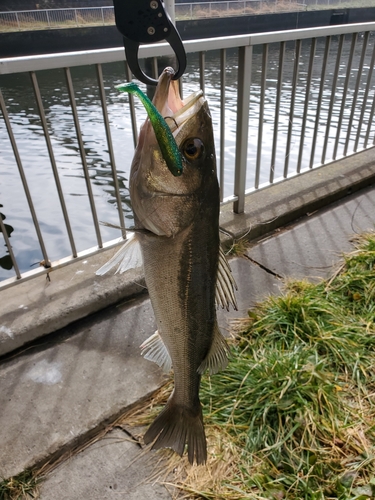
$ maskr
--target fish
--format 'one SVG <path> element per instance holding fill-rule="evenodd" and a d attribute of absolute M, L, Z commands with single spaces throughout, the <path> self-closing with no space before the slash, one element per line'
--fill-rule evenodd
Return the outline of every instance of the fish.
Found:
<path fill-rule="evenodd" d="M 157 331 L 141 345 L 141 351 L 145 358 L 155 362 L 167 372 L 173 367 L 174 388 L 164 408 L 151 424 L 144 436 L 145 445 L 152 444 L 153 449 L 170 448 L 182 456 L 187 447 L 188 462 L 199 465 L 207 462 L 207 445 L 199 392 L 202 374 L 207 370 L 211 375 L 226 368 L 230 357 L 230 349 L 218 326 L 217 306 L 237 309 L 235 294 L 236 285 L 225 255 L 220 245 L 219 226 L 220 200 L 212 121 L 207 101 L 200 90 L 184 100 L 180 98 L 178 83 L 172 79 L 174 72 L 172 68 L 166 68 L 159 78 L 152 103 L 167 123 L 183 159 L 183 169 L 180 175 L 173 176 L 159 145 L 156 133 L 149 116 L 141 128 L 131 168 L 129 186 L 135 224 L 134 231 L 128 241 L 96 274 L 103 274 L 117 264 L 120 273 L 142 261 L 145 278 L 157 325 Z"/>

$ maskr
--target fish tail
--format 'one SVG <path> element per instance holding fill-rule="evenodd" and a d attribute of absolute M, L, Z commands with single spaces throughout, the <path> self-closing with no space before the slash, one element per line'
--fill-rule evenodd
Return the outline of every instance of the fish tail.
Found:
<path fill-rule="evenodd" d="M 192 465 L 195 461 L 198 465 L 204 464 L 207 459 L 207 447 L 203 421 L 202 409 L 199 402 L 199 407 L 193 409 L 173 403 L 173 395 L 162 411 L 153 422 L 145 434 L 144 439 L 145 445 L 155 441 L 151 449 L 171 448 L 182 457 L 185 447 L 187 443 L 188 460 Z"/>

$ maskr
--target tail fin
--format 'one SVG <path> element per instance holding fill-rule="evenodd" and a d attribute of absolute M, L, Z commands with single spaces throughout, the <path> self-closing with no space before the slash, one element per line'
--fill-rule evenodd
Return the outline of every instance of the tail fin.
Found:
<path fill-rule="evenodd" d="M 151 449 L 171 448 L 182 457 L 186 442 L 188 447 L 188 460 L 192 464 L 196 461 L 197 465 L 205 464 L 207 457 L 207 447 L 201 406 L 195 411 L 180 405 L 175 404 L 172 396 L 162 411 L 156 418 L 147 431 L 144 437 L 145 444 L 149 444 L 156 439 Z"/>

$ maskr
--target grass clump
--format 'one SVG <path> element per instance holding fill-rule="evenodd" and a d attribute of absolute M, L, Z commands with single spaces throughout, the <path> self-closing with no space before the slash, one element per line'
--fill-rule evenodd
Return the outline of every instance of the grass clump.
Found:
<path fill-rule="evenodd" d="M 31 470 L 26 470 L 20 474 L 11 478 L 4 480 L 0 481 L 0 500 L 20 500 L 36 498 L 38 497 L 38 493 L 37 486 L 39 481 L 36 474 Z"/>
<path fill-rule="evenodd" d="M 169 479 L 185 498 L 225 499 L 362 500 L 375 497 L 375 233 L 369 233 L 356 240 L 356 250 L 345 257 L 343 265 L 330 280 L 314 284 L 303 281 L 288 281 L 282 295 L 268 298 L 249 313 L 249 317 L 237 323 L 237 335 L 232 345 L 233 357 L 227 369 L 220 375 L 202 380 L 201 392 L 209 450 L 208 467 L 190 467 L 185 459 L 168 454 L 172 475 Z"/>

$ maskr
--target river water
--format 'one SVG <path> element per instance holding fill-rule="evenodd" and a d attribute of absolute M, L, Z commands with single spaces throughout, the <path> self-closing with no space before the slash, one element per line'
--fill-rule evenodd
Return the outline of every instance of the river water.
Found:
<path fill-rule="evenodd" d="M 0 75 L 0 86 L 4 96 L 18 148 L 38 217 L 49 257 L 53 261 L 72 254 L 68 240 L 33 92 L 28 74 Z M 96 241 L 63 69 L 38 72 L 38 79 L 56 161 L 78 252 L 94 246 Z M 99 220 L 118 225 L 118 219 L 111 170 L 96 76 L 94 66 L 71 68 L 81 129 Z M 0 117 L 0 207 L 21 272 L 29 271 L 42 257 L 10 143 L 3 120 Z M 127 97 L 118 93 L 114 86 L 124 81 L 124 67 L 122 63 L 104 64 L 103 69 L 107 103 L 124 212 L 131 227 L 132 217 L 128 189 L 128 176 L 134 149 Z M 237 85 L 238 53 L 234 50 L 227 53 L 226 76 L 224 197 L 233 194 L 237 106 Z M 341 104 L 350 44 L 350 36 L 344 46 L 331 126 L 328 133 L 325 126 L 331 97 L 331 85 L 339 38 L 332 40 L 320 115 L 315 162 L 319 163 L 325 134 L 329 134 L 327 158 L 331 158 Z M 274 124 L 279 48 L 276 44 L 270 46 L 264 109 L 260 183 L 268 181 L 269 177 Z M 253 188 L 257 148 L 262 68 L 262 48 L 254 48 L 249 126 L 248 162 L 246 188 Z M 290 115 L 291 88 L 294 63 L 294 43 L 288 43 L 286 49 L 275 170 L 275 178 L 280 177 L 283 172 Z M 310 43 L 307 39 L 302 45 L 294 113 L 289 168 L 291 172 L 295 171 L 299 151 L 302 116 L 306 98 L 306 83 Z M 218 158 L 220 135 L 220 55 L 218 50 L 206 53 L 205 90 L 213 119 Z M 321 67 L 324 50 L 324 40 L 319 39 L 315 56 L 304 144 L 303 168 L 308 167 L 321 77 Z M 342 154 L 358 70 L 357 69 L 363 40 L 360 35 L 351 74 L 338 155 Z M 199 88 L 199 67 L 198 54 L 188 54 L 188 67 L 183 79 L 185 97 Z M 358 102 L 351 132 L 351 145 L 355 136 L 375 39 L 370 38 L 361 79 Z M 3 245 L 0 251 L 0 280 L 14 276 L 6 249 Z M 368 117 L 374 96 L 375 80 L 373 76 L 367 103 L 362 136 L 366 131 Z M 119 230 L 103 226 L 101 230 L 103 241 L 119 237 Z M 136 102 L 138 125 L 144 121 L 145 113 L 141 104 Z M 370 138 L 374 136 L 374 126 Z"/>

